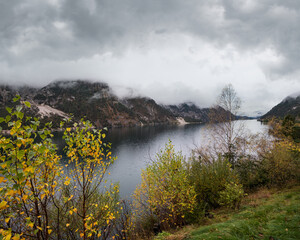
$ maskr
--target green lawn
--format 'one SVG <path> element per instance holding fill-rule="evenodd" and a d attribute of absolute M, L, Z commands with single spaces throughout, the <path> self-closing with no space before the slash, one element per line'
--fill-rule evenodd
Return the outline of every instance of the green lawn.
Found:
<path fill-rule="evenodd" d="M 215 214 L 215 218 L 207 221 L 205 226 L 198 227 L 191 229 L 181 230 L 172 234 L 162 233 L 157 239 L 175 240 L 184 239 L 196 240 L 201 239 L 216 239 L 239 240 L 246 239 L 265 239 L 282 240 L 295 239 L 300 240 L 300 187 L 294 187 L 294 188 L 271 194 L 266 190 L 251 195 L 246 198 L 244 204 L 239 211 L 218 210 Z"/>

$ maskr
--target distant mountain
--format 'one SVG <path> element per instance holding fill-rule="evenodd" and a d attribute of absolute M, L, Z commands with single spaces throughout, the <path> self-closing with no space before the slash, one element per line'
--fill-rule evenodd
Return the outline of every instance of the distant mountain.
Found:
<path fill-rule="evenodd" d="M 285 116 L 290 115 L 297 117 L 299 117 L 300 115 L 300 92 L 298 93 L 296 93 L 287 97 L 281 102 L 277 105 L 271 109 L 271 110 L 261 117 L 261 119 L 268 119 L 274 117 L 280 118 L 284 118 Z"/>
<path fill-rule="evenodd" d="M 205 122 L 203 123 L 210 121 L 210 116 L 208 115 L 215 115 L 220 114 L 223 116 L 228 116 L 229 119 L 230 112 L 226 112 L 223 108 L 219 107 L 209 108 L 200 108 L 193 103 L 189 102 L 188 103 L 184 103 L 177 105 L 171 105 L 163 106 L 167 109 L 171 112 L 172 112 L 174 116 L 183 118 L 186 122 Z M 231 119 L 248 119 L 248 117 L 242 117 L 231 114 Z"/>
<path fill-rule="evenodd" d="M 168 110 L 175 116 L 184 118 L 185 121 L 190 122 L 208 122 L 209 120 L 209 116 L 210 108 L 200 108 L 195 105 L 196 104 L 190 103 L 181 103 L 183 104 L 175 105 L 171 105 L 163 106 Z"/>
<path fill-rule="evenodd" d="M 208 122 L 210 111 L 218 112 L 225 110 L 220 108 L 208 109 L 210 108 L 200 108 L 192 103 L 184 103 L 177 106 L 175 105 L 164 106 L 158 104 L 152 99 L 144 97 L 124 98 L 121 99 L 114 95 L 108 85 L 104 83 L 77 80 L 75 81 L 56 81 L 40 89 L 25 87 L 14 88 L 9 86 L 0 86 L 0 115 L 4 117 L 7 113 L 4 107 L 12 105 L 12 99 L 17 93 L 21 95 L 22 99 L 31 102 L 32 108 L 28 114 L 34 116 L 39 116 L 42 122 L 52 121 L 54 124 L 54 129 L 58 127 L 61 120 L 68 117 L 73 116 L 74 122 L 84 117 L 92 121 L 95 126 L 99 128 L 106 127 L 116 127 L 164 124 L 176 124 L 179 122 Z"/>

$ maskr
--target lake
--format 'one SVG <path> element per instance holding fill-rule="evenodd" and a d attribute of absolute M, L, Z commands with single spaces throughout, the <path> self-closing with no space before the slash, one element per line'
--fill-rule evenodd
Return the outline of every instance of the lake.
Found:
<path fill-rule="evenodd" d="M 189 125 L 175 126 L 150 126 L 129 128 L 113 129 L 109 130 L 108 135 L 108 139 L 112 144 L 112 151 L 114 156 L 117 156 L 117 160 L 110 167 L 109 171 L 111 174 L 107 179 L 120 184 L 120 193 L 123 198 L 128 197 L 132 194 L 136 187 L 136 185 L 140 183 L 141 179 L 140 175 L 142 170 L 151 159 L 154 159 L 156 154 L 170 139 L 175 146 L 176 151 L 182 151 L 182 154 L 186 156 L 190 155 L 191 150 L 198 146 L 205 144 L 205 138 L 209 131 L 209 130 L 206 124 L 187 124 Z M 242 122 L 244 122 L 247 129 L 253 134 L 266 132 L 267 126 L 255 120 L 247 120 Z"/>
<path fill-rule="evenodd" d="M 170 138 L 175 147 L 176 151 L 181 151 L 183 155 L 187 157 L 190 156 L 191 150 L 199 146 L 205 145 L 210 131 L 207 124 L 188 124 L 186 125 L 169 125 L 151 126 L 124 128 L 110 129 L 107 134 L 107 140 L 112 143 L 112 155 L 117 157 L 116 161 L 109 168 L 110 175 L 106 179 L 113 182 L 119 182 L 120 188 L 120 194 L 122 198 L 129 197 L 134 191 L 137 185 L 141 180 L 141 171 L 151 159 L 155 159 L 156 153 L 166 145 Z M 245 128 L 253 134 L 266 132 L 269 126 L 262 124 L 256 120 L 246 120 L 241 122 L 245 123 Z M 62 150 L 64 143 L 62 139 L 62 134 L 55 134 L 54 143 L 58 145 L 59 153 L 62 154 Z"/>

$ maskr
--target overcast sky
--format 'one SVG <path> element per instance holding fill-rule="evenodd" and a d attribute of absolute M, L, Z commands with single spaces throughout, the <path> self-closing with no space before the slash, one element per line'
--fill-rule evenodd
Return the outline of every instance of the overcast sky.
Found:
<path fill-rule="evenodd" d="M 221 89 L 228 83 L 232 84 L 242 99 L 243 105 L 242 112 L 250 115 L 257 111 L 266 112 L 288 95 L 300 91 L 300 0 L 83 0 L 0 0 L 0 83 L 10 83 L 43 86 L 56 79 L 86 79 L 106 82 L 120 95 L 132 92 L 154 98 L 157 102 L 170 104 L 191 101 L 203 107 L 212 105 Z"/>

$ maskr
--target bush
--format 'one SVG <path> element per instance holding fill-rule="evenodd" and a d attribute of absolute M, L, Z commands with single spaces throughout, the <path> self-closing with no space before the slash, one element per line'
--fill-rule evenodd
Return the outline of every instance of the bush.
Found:
<path fill-rule="evenodd" d="M 212 162 L 204 161 L 200 158 L 192 157 L 188 165 L 188 171 L 189 179 L 191 183 L 195 188 L 197 196 L 197 202 L 199 206 L 207 208 L 215 208 L 220 206 L 220 193 L 225 190 L 228 184 L 236 184 L 240 187 L 238 176 L 235 170 L 232 169 L 230 164 L 227 159 L 224 159 L 220 157 L 216 160 L 210 161 Z"/>
<path fill-rule="evenodd" d="M 269 143 L 263 151 L 259 150 L 256 156 L 249 157 L 245 157 L 239 160 L 236 165 L 236 169 L 239 175 L 240 180 L 244 187 L 247 192 L 252 191 L 260 187 L 265 186 L 270 186 L 283 187 L 288 183 L 292 181 L 299 181 L 300 175 L 299 167 L 300 157 L 300 152 L 296 142 L 295 144 L 293 141 L 286 139 L 280 140 L 269 140 Z"/>
<path fill-rule="evenodd" d="M 260 187 L 265 186 L 268 182 L 268 178 L 267 173 L 264 168 L 263 163 L 261 159 L 249 158 L 242 158 L 237 162 L 235 170 L 236 170 L 239 176 L 240 181 L 244 188 L 245 192 L 250 192 L 259 188 Z"/>
<path fill-rule="evenodd" d="M 156 155 L 156 160 L 152 161 L 142 172 L 142 181 L 135 191 L 133 198 L 134 212 L 137 230 L 146 228 L 147 227 L 150 232 L 156 225 L 162 230 L 163 230 L 179 226 L 185 223 L 186 214 L 192 212 L 195 206 L 195 200 L 196 196 L 194 187 L 189 184 L 187 173 L 184 167 L 183 159 L 184 159 L 181 153 L 176 153 L 174 147 L 170 141 L 160 153 Z"/>
<path fill-rule="evenodd" d="M 275 143 L 269 153 L 265 157 L 262 161 L 262 166 L 266 176 L 267 176 L 267 184 L 275 186 L 284 186 L 289 182 L 295 180 L 299 180 L 300 175 L 299 164 L 300 160 L 299 155 L 300 152 L 296 145 L 289 141 L 281 141 Z"/>
<path fill-rule="evenodd" d="M 219 197 L 219 203 L 220 205 L 229 207 L 235 209 L 239 208 L 241 202 L 244 196 L 244 191 L 242 186 L 243 185 L 232 182 L 228 182 L 230 183 L 226 183 L 225 188 L 224 190 L 220 192 Z"/>

